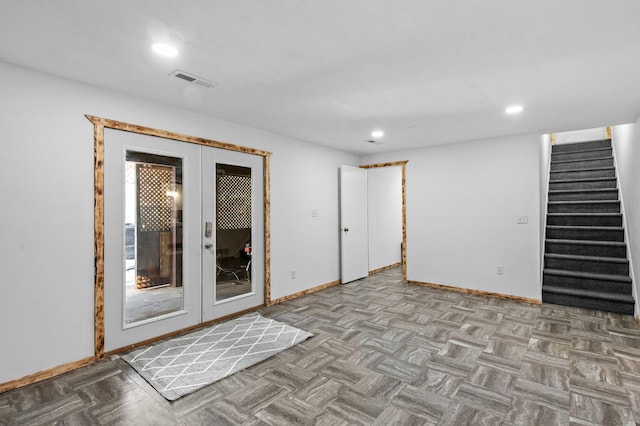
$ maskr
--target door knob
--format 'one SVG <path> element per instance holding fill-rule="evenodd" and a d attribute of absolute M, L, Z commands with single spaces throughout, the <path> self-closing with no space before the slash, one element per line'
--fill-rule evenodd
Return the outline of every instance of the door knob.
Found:
<path fill-rule="evenodd" d="M 213 246 L 214 245 L 210 243 L 206 243 L 204 246 L 205 249 L 211 249 Z"/>
<path fill-rule="evenodd" d="M 349 228 L 347 227 L 346 227 L 342 230 L 346 233 L 347 232 L 349 232 Z"/>

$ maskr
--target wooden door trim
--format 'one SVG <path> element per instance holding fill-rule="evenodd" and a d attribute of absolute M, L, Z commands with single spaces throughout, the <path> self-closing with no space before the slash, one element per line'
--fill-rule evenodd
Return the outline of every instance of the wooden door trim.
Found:
<path fill-rule="evenodd" d="M 406 243 L 407 239 L 406 214 L 406 166 L 408 160 L 400 161 L 363 165 L 359 166 L 365 169 L 376 168 L 400 166 L 402 175 L 402 246 L 401 250 L 402 268 L 402 276 L 403 282 L 407 283 L 407 247 Z"/>
<path fill-rule="evenodd" d="M 194 136 L 93 116 L 86 115 L 87 119 L 94 125 L 94 359 L 99 360 L 105 356 L 104 344 L 105 340 L 104 307 L 104 142 L 104 132 L 105 128 L 152 136 L 161 138 L 261 156 L 263 157 L 264 175 L 263 191 L 264 197 L 264 267 L 265 305 L 270 305 L 271 289 L 270 256 L 270 158 L 271 152 Z"/>

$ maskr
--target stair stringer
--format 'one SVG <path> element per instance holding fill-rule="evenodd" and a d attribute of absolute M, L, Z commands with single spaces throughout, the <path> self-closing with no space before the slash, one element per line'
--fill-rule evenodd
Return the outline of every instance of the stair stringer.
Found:
<path fill-rule="evenodd" d="M 618 197 L 620 201 L 620 207 L 622 215 L 622 221 L 624 236 L 624 240 L 627 247 L 627 259 L 629 263 L 629 274 L 632 284 L 632 295 L 635 301 L 634 306 L 634 316 L 638 322 L 640 316 L 640 308 L 638 302 L 639 298 L 638 289 L 636 284 L 635 269 L 633 263 L 633 258 L 632 254 L 627 221 L 627 213 L 624 198 L 624 193 L 621 188 L 622 184 L 619 174 L 619 166 L 617 156 L 615 140 L 615 130 L 611 136 L 612 156 L 613 156 L 618 193 Z"/>
<path fill-rule="evenodd" d="M 543 196 L 544 198 L 541 207 L 542 211 L 540 213 L 541 221 L 540 225 L 541 231 L 541 236 L 539 260 L 540 273 L 539 276 L 539 299 L 542 301 L 544 275 L 544 264 L 545 254 L 547 221 L 550 183 L 551 180 L 550 175 L 552 154 L 553 142 L 551 135 L 542 135 L 542 145 L 548 147 L 546 154 L 546 158 L 543 158 L 541 163 L 546 166 L 541 172 L 541 176 L 543 176 L 545 180 Z M 544 155 L 546 153 L 542 150 L 541 150 Z"/>

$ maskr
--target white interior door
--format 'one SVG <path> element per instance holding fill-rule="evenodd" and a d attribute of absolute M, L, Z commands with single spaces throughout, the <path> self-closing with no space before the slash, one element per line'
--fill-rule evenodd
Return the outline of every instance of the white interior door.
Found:
<path fill-rule="evenodd" d="M 105 150 L 104 191 L 105 201 L 104 246 L 105 348 L 107 352 L 191 326 L 201 322 L 201 292 L 200 219 L 201 204 L 200 147 L 167 139 L 109 129 L 105 129 Z"/>
<path fill-rule="evenodd" d="M 203 229 L 202 274 L 203 280 L 202 299 L 203 321 L 212 320 L 264 304 L 264 196 L 263 187 L 264 180 L 263 157 L 239 152 L 203 147 L 202 154 L 202 211 Z"/>
<path fill-rule="evenodd" d="M 340 196 L 341 272 L 341 281 L 347 283 L 368 276 L 367 203 L 367 169 L 344 165 L 340 167 Z"/>

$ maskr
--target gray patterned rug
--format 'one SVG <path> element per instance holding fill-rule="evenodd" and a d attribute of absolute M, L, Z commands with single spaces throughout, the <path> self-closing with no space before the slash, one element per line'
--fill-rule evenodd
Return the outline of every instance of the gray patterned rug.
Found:
<path fill-rule="evenodd" d="M 312 334 L 288 325 L 263 317 L 258 313 L 251 313 L 232 320 L 130 352 L 121 358 L 129 364 L 163 396 L 169 400 L 174 400 L 243 369 L 262 361 L 313 336 Z"/>

